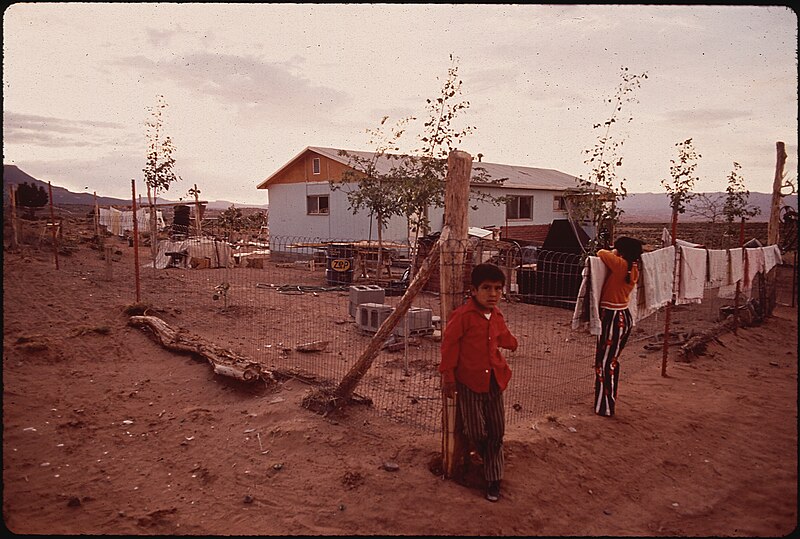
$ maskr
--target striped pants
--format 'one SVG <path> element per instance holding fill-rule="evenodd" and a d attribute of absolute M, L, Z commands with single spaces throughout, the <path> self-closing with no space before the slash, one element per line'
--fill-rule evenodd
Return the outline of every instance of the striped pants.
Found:
<path fill-rule="evenodd" d="M 487 481 L 497 481 L 502 479 L 503 475 L 504 461 L 502 449 L 505 421 L 503 395 L 492 372 L 490 382 L 490 389 L 488 393 L 476 393 L 463 384 L 457 382 L 458 404 L 463 421 L 464 433 L 469 441 L 477 447 L 484 464 L 484 476 Z"/>
<path fill-rule="evenodd" d="M 620 310 L 601 309 L 602 329 L 597 341 L 595 360 L 595 395 L 594 410 L 596 414 L 604 416 L 614 416 L 620 373 L 618 358 L 626 343 L 631 330 L 632 319 L 628 308 Z"/>

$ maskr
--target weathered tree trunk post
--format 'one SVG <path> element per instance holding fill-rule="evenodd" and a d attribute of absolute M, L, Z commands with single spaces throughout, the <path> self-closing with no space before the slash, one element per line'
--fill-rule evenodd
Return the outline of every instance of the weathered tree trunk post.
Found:
<path fill-rule="evenodd" d="M 665 309 L 665 323 L 663 349 L 661 376 L 666 378 L 667 374 L 667 362 L 669 350 L 669 335 L 671 312 L 671 308 L 675 301 L 676 297 L 676 282 L 678 282 L 678 275 L 679 267 L 677 263 L 679 260 L 679 252 L 676 243 L 677 226 L 678 212 L 676 208 L 672 209 L 672 216 L 671 233 L 672 231 L 671 244 L 675 247 L 676 261 L 676 266 L 674 274 L 672 292 L 672 296 Z"/>
<path fill-rule="evenodd" d="M 777 158 L 773 187 L 770 215 L 768 225 L 767 243 L 770 245 L 778 244 L 779 240 L 779 224 L 781 196 L 781 190 L 784 172 L 784 167 L 787 157 L 784 142 L 776 142 Z"/>
<path fill-rule="evenodd" d="M 12 227 L 11 244 L 12 251 L 18 249 L 19 243 L 18 224 L 16 206 L 16 187 L 13 185 L 9 185 L 9 199 L 11 211 L 11 225 Z"/>
<path fill-rule="evenodd" d="M 470 154 L 460 151 L 451 151 L 448 157 L 448 167 L 446 180 L 444 226 L 440 240 L 442 244 L 442 251 L 440 261 L 440 295 L 442 331 L 446 328 L 447 322 L 453 310 L 462 304 L 464 289 L 464 260 L 467 243 L 469 186 L 471 176 L 472 158 Z M 443 394 L 442 464 L 445 477 L 451 478 L 462 475 L 467 454 L 468 445 L 463 433 L 462 419 L 457 406 L 457 397 L 449 397 Z"/>
<path fill-rule="evenodd" d="M 135 285 L 136 303 L 140 303 L 140 288 L 139 267 L 138 244 L 139 240 L 138 227 L 137 210 L 135 186 L 135 180 L 131 179 L 132 191 L 133 228 L 134 266 L 135 264 Z M 155 255 L 153 258 L 153 267 L 155 273 Z"/>
<path fill-rule="evenodd" d="M 48 180 L 49 201 L 50 211 L 50 224 L 52 231 L 54 253 L 55 265 L 57 271 L 59 269 L 58 248 L 56 225 L 54 213 L 53 201 L 52 188 L 51 184 Z"/>
<path fill-rule="evenodd" d="M 93 216 L 94 220 L 95 240 L 99 244 L 100 239 L 99 224 L 99 207 L 98 205 L 96 191 L 93 192 L 94 204 L 94 211 Z"/>

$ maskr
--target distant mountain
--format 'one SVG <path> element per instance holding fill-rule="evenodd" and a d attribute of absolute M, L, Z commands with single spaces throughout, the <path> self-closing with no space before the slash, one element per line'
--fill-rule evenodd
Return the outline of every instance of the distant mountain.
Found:
<path fill-rule="evenodd" d="M 20 169 L 15 165 L 7 165 L 3 164 L 3 200 L 5 204 L 8 197 L 7 185 L 18 185 L 26 182 L 37 187 L 42 186 L 47 191 L 48 187 L 47 182 L 34 178 Z M 95 200 L 93 193 L 74 193 L 62 187 L 51 185 L 53 194 L 53 202 L 57 205 L 94 205 Z M 207 208 L 224 210 L 234 205 L 238 208 L 256 208 L 267 209 L 267 205 L 242 204 L 224 200 L 208 201 Z M 97 202 L 99 206 L 127 206 L 131 205 L 131 200 L 108 197 L 98 195 Z M 192 201 L 172 201 L 158 197 L 157 203 L 188 204 Z"/>
<path fill-rule="evenodd" d="M 618 207 L 624 211 L 621 217 L 621 222 L 652 222 L 665 223 L 671 221 L 671 211 L 669 198 L 667 193 L 629 193 L 626 198 L 618 203 Z M 768 222 L 771 209 L 772 193 L 766 193 L 750 192 L 748 199 L 748 204 L 760 209 L 760 214 L 750 220 L 754 222 Z M 701 222 L 710 221 L 706 217 L 695 215 L 690 211 L 695 202 L 689 202 L 687 211 L 679 216 L 679 220 L 685 222 Z M 711 200 L 720 200 L 719 205 L 720 214 L 727 193 L 723 192 L 706 193 Z M 796 194 L 792 196 L 783 198 L 783 203 L 798 209 L 798 198 Z"/>

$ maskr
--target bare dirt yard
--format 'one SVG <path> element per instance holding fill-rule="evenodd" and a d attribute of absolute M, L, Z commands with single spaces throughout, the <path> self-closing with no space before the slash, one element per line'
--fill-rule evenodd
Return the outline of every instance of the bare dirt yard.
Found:
<path fill-rule="evenodd" d="M 294 379 L 272 386 L 247 384 L 216 375 L 205 360 L 164 350 L 146 331 L 128 325 L 131 291 L 103 278 L 105 262 L 89 242 L 78 242 L 56 271 L 50 251 L 28 248 L 3 254 L 3 515 L 5 527 L 15 534 L 257 535 L 785 536 L 797 527 L 797 308 L 780 304 L 763 324 L 721 335 L 703 355 L 689 362 L 670 361 L 667 378 L 657 369 L 644 369 L 630 375 L 621 386 L 617 416 L 610 420 L 593 415 L 590 401 L 568 406 L 540 418 L 509 427 L 506 439 L 506 475 L 499 503 L 486 502 L 483 492 L 434 475 L 430 465 L 440 452 L 440 436 L 415 430 L 354 405 L 326 418 L 302 407 L 301 400 L 314 388 Z M 224 343 L 229 338 L 223 328 L 203 331 L 206 341 Z M 123 248 L 125 266 L 132 250 Z"/>

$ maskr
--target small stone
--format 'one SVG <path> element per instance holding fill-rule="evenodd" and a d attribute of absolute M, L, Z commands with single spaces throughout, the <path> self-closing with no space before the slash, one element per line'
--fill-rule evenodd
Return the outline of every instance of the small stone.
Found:
<path fill-rule="evenodd" d="M 81 500 L 77 497 L 73 496 L 71 497 L 70 497 L 67 503 L 67 506 L 72 507 L 76 507 L 81 505 Z"/>
<path fill-rule="evenodd" d="M 252 503 L 254 500 L 254 498 L 250 495 L 245 495 L 243 499 L 243 503 L 248 504 Z"/>
<path fill-rule="evenodd" d="M 383 463 L 382 468 L 387 471 L 393 472 L 398 471 L 400 467 L 397 463 L 391 461 L 387 461 Z"/>
<path fill-rule="evenodd" d="M 610 515 L 613 513 L 608 509 L 604 509 L 603 512 L 606 515 Z"/>
<path fill-rule="evenodd" d="M 340 504 L 339 506 L 339 510 L 342 511 L 344 511 L 346 507 L 345 506 L 344 504 Z"/>
<path fill-rule="evenodd" d="M 278 470 L 282 469 L 283 465 L 282 463 L 277 463 L 273 465 L 273 469 Z"/>
<path fill-rule="evenodd" d="M 578 432 L 576 431 L 578 430 L 573 427 L 568 427 L 568 431 L 571 432 Z"/>

